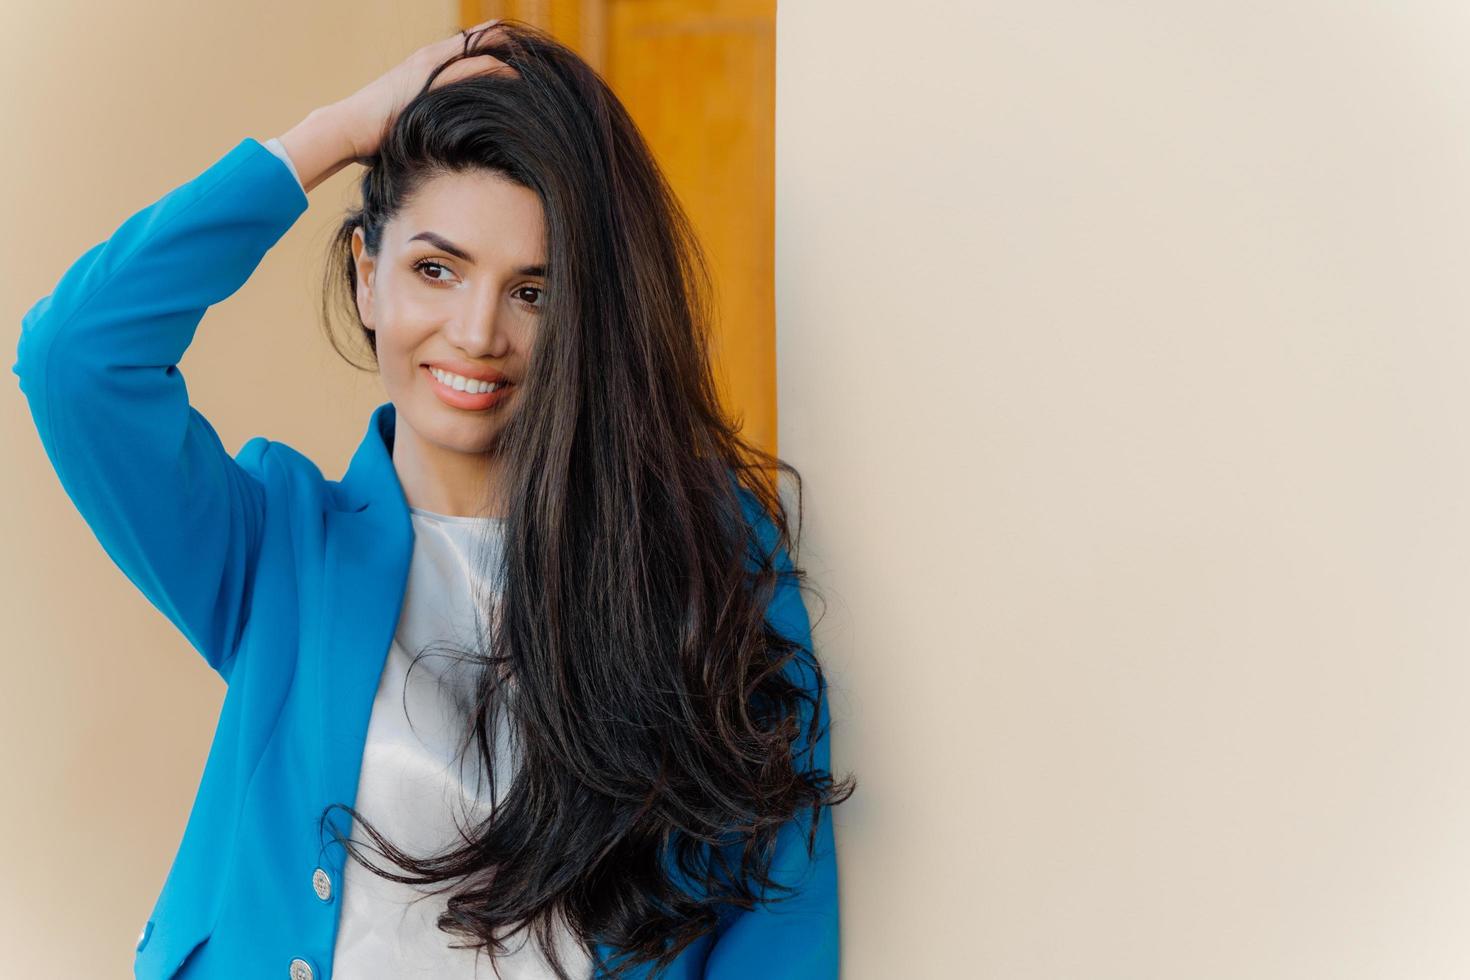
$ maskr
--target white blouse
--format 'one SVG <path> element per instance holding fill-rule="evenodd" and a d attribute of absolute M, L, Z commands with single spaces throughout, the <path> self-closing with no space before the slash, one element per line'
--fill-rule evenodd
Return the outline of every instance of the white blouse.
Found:
<path fill-rule="evenodd" d="M 479 639 L 493 628 L 484 613 L 501 591 L 503 519 L 441 515 L 410 507 L 415 536 L 408 582 L 399 619 L 372 706 L 354 807 L 393 845 L 419 858 L 446 850 L 489 814 L 491 801 L 500 802 L 514 777 L 517 760 L 510 748 L 508 718 L 504 707 L 496 711 L 493 795 L 475 744 L 461 748 L 473 702 L 478 667 L 461 652 L 480 650 Z M 468 940 L 439 930 L 435 919 L 446 909 L 448 896 L 379 877 L 348 855 L 338 891 L 341 904 L 333 974 L 358 980 L 494 978 L 485 950 L 456 948 Z M 494 963 L 502 980 L 552 980 L 555 975 L 527 929 L 509 941 L 509 951 Z M 564 925 L 557 935 L 558 953 L 573 976 L 592 977 L 592 958 Z M 366 830 L 354 818 L 350 837 L 368 861 L 392 871 L 403 871 L 378 850 Z M 264 144 L 301 180 L 278 138 Z"/>
<path fill-rule="evenodd" d="M 486 580 L 485 569 L 500 569 L 501 519 L 438 515 L 410 507 L 415 537 L 405 601 L 372 707 L 355 806 L 391 843 L 417 857 L 444 850 L 461 840 L 456 819 L 468 834 L 488 813 L 493 794 L 474 745 L 461 749 L 475 692 L 477 665 L 460 651 L 478 649 L 477 632 L 489 632 L 484 611 L 501 589 L 498 574 Z M 378 877 L 349 856 L 344 866 L 339 929 L 334 954 L 334 974 L 358 980 L 495 977 L 486 952 L 451 947 L 467 941 L 438 929 L 435 920 L 446 907 L 448 895 Z M 495 961 L 503 980 L 550 980 L 554 973 L 526 930 L 510 941 L 510 952 Z M 507 713 L 497 710 L 493 800 L 501 801 L 515 773 L 516 757 L 510 749 Z M 592 960 L 564 926 L 558 937 L 559 952 L 574 976 L 592 976 Z M 374 847 L 371 838 L 354 819 L 352 837 L 371 862 L 394 871 L 397 867 Z M 431 648 L 409 669 L 416 655 L 433 643 Z"/>

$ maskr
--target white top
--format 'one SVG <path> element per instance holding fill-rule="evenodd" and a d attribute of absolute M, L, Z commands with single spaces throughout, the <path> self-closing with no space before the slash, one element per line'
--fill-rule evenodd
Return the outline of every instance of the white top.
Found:
<path fill-rule="evenodd" d="M 409 578 L 398 623 L 373 702 L 354 805 L 392 844 L 419 858 L 446 850 L 488 816 L 490 803 L 503 799 L 518 764 L 509 744 L 508 717 L 503 707 L 496 711 L 494 794 L 473 743 L 461 749 L 480 667 L 461 651 L 480 651 L 480 638 L 493 628 L 484 612 L 501 591 L 503 519 L 441 515 L 410 507 L 414 538 Z M 439 929 L 435 921 L 447 906 L 448 895 L 429 895 L 430 886 L 418 887 L 381 878 L 348 855 L 337 891 L 341 903 L 333 974 L 358 980 L 452 980 L 500 977 L 504 980 L 554 980 L 555 975 L 527 929 L 510 941 L 509 951 L 492 966 L 485 950 L 460 948 L 467 940 Z M 593 960 L 564 926 L 558 934 L 558 951 L 573 976 L 592 977 Z M 396 867 L 354 818 L 350 837 L 371 863 L 394 871 Z M 301 181 L 278 139 L 264 143 Z"/>
<path fill-rule="evenodd" d="M 461 750 L 480 666 L 458 651 L 479 649 L 476 632 L 490 630 L 484 611 L 500 592 L 502 519 L 444 516 L 410 507 L 415 537 L 405 601 L 372 707 L 355 806 L 394 845 L 420 857 L 446 849 L 460 840 L 456 819 L 467 834 L 490 813 L 491 787 L 474 745 Z M 467 941 L 438 929 L 435 919 L 446 907 L 448 895 L 378 877 L 349 856 L 344 865 L 339 929 L 334 954 L 334 974 L 356 980 L 495 977 L 485 951 L 452 947 Z M 510 952 L 495 961 L 503 980 L 551 980 L 555 975 L 526 930 L 510 942 Z M 504 708 L 497 711 L 493 800 L 502 800 L 515 773 L 516 759 L 510 748 L 508 719 Z M 559 951 L 574 976 L 592 977 L 592 959 L 565 928 L 559 936 Z M 352 838 L 372 862 L 393 871 L 392 861 L 376 851 L 370 836 L 354 819 Z M 410 671 L 410 664 L 427 644 L 441 645 L 421 655 Z"/>

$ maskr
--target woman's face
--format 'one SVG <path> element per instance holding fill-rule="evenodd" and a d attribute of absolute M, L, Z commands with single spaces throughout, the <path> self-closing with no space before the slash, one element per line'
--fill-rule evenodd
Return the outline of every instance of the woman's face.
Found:
<path fill-rule="evenodd" d="M 375 332 L 379 372 L 397 416 L 397 441 L 414 439 L 413 453 L 427 462 L 438 453 L 482 454 L 492 452 L 509 415 L 518 405 L 519 389 L 545 301 L 546 265 L 544 215 L 535 192 L 485 170 L 433 177 L 385 227 L 377 257 L 366 255 L 361 228 L 354 233 L 352 249 L 357 271 L 357 304 L 364 324 Z M 484 378 L 506 385 L 490 394 L 480 394 Z M 452 377 L 436 378 L 432 367 L 471 379 L 469 385 Z"/>

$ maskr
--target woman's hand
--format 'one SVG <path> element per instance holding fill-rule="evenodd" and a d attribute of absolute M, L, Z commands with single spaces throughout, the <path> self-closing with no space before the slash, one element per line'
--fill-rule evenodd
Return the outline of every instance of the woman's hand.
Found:
<path fill-rule="evenodd" d="M 417 50 L 404 61 L 350 96 L 328 107 L 349 144 L 354 159 L 362 163 L 376 153 L 381 139 L 403 107 L 423 89 L 426 80 L 433 70 L 464 50 L 467 32 L 458 32 L 450 37 L 429 44 Z M 516 75 L 515 69 L 490 54 L 471 55 L 454 62 L 434 79 L 431 89 L 472 77 L 500 72 Z M 475 51 L 486 37 L 493 35 L 497 20 L 487 20 L 467 30 L 471 53 Z"/>
<path fill-rule="evenodd" d="M 346 98 L 314 110 L 305 119 L 279 137 L 299 176 L 304 190 L 308 192 L 351 162 L 367 163 L 377 153 L 381 140 L 402 108 L 422 91 L 429 75 L 440 65 L 464 51 L 466 32 L 460 32 L 422 47 L 397 66 Z M 431 89 L 479 75 L 500 72 L 518 75 L 513 67 L 488 54 L 470 54 L 447 67 L 432 81 Z M 471 52 L 476 51 L 498 20 L 489 20 L 468 29 Z"/>

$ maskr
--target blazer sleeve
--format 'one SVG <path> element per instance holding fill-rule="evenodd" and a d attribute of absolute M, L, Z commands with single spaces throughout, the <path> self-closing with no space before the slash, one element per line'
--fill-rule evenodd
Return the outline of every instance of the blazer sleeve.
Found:
<path fill-rule="evenodd" d="M 767 980 L 836 980 L 839 976 L 839 913 L 837 864 L 831 807 L 820 809 L 813 856 L 808 856 L 806 839 L 811 827 L 810 811 L 797 815 L 779 830 L 770 873 L 775 880 L 798 890 L 774 892 L 775 901 L 748 911 L 737 911 L 718 933 L 707 957 L 704 976 L 709 980 L 746 980 L 755 976 Z M 800 595 L 789 555 L 782 548 L 774 558 L 780 577 L 766 616 L 772 626 L 811 654 L 812 640 L 808 614 Z M 808 743 L 805 727 L 811 716 L 811 707 L 802 709 L 803 732 L 794 747 L 799 768 L 830 770 L 829 718 L 825 687 L 819 689 L 812 667 L 799 656 L 791 661 L 787 671 L 816 699 L 819 727 L 816 743 Z M 775 526 L 743 488 L 748 515 L 753 519 L 761 545 L 771 554 L 775 543 Z M 738 867 L 738 850 L 729 853 Z"/>
<path fill-rule="evenodd" d="M 247 137 L 206 170 L 126 219 L 108 239 L 90 248 L 71 264 L 51 292 L 34 303 L 23 316 L 13 373 L 17 375 L 45 452 L 63 488 L 111 560 L 227 682 L 248 609 L 265 515 L 263 468 L 269 440 L 255 436 L 232 458 L 207 419 L 191 406 L 179 362 L 207 308 L 237 292 L 269 249 L 307 208 L 307 196 L 286 164 L 257 141 Z"/>

